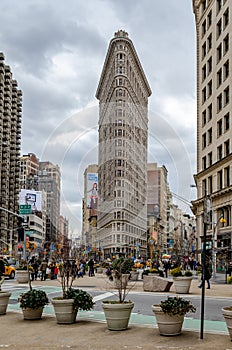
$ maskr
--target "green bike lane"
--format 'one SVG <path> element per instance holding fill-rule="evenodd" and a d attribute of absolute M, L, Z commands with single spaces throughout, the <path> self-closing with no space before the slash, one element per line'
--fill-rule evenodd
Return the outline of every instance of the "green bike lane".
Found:
<path fill-rule="evenodd" d="M 130 320 L 131 325 L 146 327 L 157 327 L 156 319 L 155 316 L 147 315 L 140 314 L 132 312 Z M 213 334 L 228 334 L 226 323 L 221 321 L 216 321 L 204 320 L 204 331 Z M 11 290 L 11 294 L 12 293 L 8 307 L 8 311 L 21 312 L 19 305 L 17 301 L 20 294 L 28 290 L 28 285 L 22 285 L 19 287 L 14 286 Z M 105 317 L 103 311 L 92 310 L 90 311 L 83 311 L 79 310 L 78 312 L 77 319 L 89 321 L 101 322 L 106 323 Z M 200 332 L 200 327 L 201 321 L 198 319 L 196 319 L 185 317 L 183 329 L 196 332 Z M 61 294 L 61 287 L 40 285 L 42 286 L 36 286 L 37 289 L 41 289 L 45 291 L 48 295 L 50 300 L 53 296 Z M 93 298 L 95 302 L 103 300 L 113 295 L 113 292 L 100 291 Z M 43 315 L 53 317 L 55 316 L 53 306 L 50 304 L 44 307 Z"/>

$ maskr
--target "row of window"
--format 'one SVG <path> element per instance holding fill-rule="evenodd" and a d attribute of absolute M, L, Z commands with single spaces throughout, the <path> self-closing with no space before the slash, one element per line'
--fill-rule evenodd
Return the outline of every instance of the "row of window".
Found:
<path fill-rule="evenodd" d="M 230 177 L 231 179 L 230 172 L 230 166 L 228 166 L 223 169 L 222 169 L 217 172 L 216 183 L 213 183 L 213 176 L 210 176 L 202 181 L 202 196 L 206 195 L 205 194 L 205 193 L 210 194 L 219 190 L 221 190 L 226 187 L 230 186 L 231 184 Z"/>
<path fill-rule="evenodd" d="M 217 89 L 221 84 L 222 82 L 226 80 L 229 76 L 229 60 L 227 60 L 223 65 L 217 72 Z M 207 62 L 202 68 L 202 83 L 206 78 L 212 71 L 212 57 L 210 57 Z"/>
<path fill-rule="evenodd" d="M 217 63 L 221 60 L 222 56 L 222 54 L 224 55 L 228 52 L 229 48 L 229 34 L 227 34 L 221 43 L 218 45 L 217 50 Z M 202 46 L 202 61 L 206 56 L 206 55 L 212 48 L 212 32 L 208 37 L 207 39 Z"/>
<path fill-rule="evenodd" d="M 218 15 L 220 11 L 222 8 L 222 6 L 226 4 L 227 0 L 216 0 L 216 14 Z M 201 7 L 201 14 L 203 14 L 207 7 L 210 3 L 213 0 L 202 0 Z"/>
<path fill-rule="evenodd" d="M 222 19 L 221 17 L 217 23 L 216 30 L 216 36 L 218 39 L 224 29 L 228 26 L 229 22 L 229 8 L 227 8 L 223 14 Z M 202 24 L 202 39 L 210 27 L 212 23 L 212 10 L 211 10 Z"/>
<path fill-rule="evenodd" d="M 230 140 L 228 139 L 222 144 L 217 147 L 217 161 L 221 160 L 224 157 L 228 156 L 230 153 Z M 202 169 L 205 170 L 205 169 L 213 164 L 213 157 L 212 152 L 209 152 L 208 155 L 203 157 L 202 160 Z"/>
<path fill-rule="evenodd" d="M 217 113 L 219 113 L 222 109 L 224 107 L 230 102 L 230 89 L 228 85 L 217 97 Z M 203 88 L 202 93 L 202 104 L 204 104 L 207 100 L 209 98 L 212 96 L 213 88 L 212 84 L 212 80 L 210 80 L 208 84 Z"/>

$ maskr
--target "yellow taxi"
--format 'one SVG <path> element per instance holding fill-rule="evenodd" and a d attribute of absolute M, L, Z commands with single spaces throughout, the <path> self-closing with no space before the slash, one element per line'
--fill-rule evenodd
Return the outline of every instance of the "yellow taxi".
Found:
<path fill-rule="evenodd" d="M 9 279 L 14 279 L 15 277 L 15 271 L 16 271 L 14 266 L 11 266 L 8 262 L 4 260 L 5 270 L 4 276 L 11 278 Z"/>

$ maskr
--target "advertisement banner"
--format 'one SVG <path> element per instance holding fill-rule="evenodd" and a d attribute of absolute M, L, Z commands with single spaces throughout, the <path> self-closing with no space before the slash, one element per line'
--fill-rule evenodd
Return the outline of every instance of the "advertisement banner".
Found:
<path fill-rule="evenodd" d="M 96 173 L 87 173 L 87 200 L 86 200 L 88 209 L 97 210 L 98 202 L 98 174 Z"/>
<path fill-rule="evenodd" d="M 29 190 L 25 189 L 21 189 L 20 191 L 19 198 L 19 205 L 30 205 L 31 207 L 31 213 L 36 212 L 41 212 L 42 210 L 42 193 L 39 191 Z"/>

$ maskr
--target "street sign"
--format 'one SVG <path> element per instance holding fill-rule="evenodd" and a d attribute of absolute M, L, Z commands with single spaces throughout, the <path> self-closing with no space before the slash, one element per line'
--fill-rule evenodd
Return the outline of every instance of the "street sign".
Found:
<path fill-rule="evenodd" d="M 22 215 L 27 215 L 31 214 L 31 205 L 27 204 L 25 205 L 19 205 L 19 214 Z"/>

